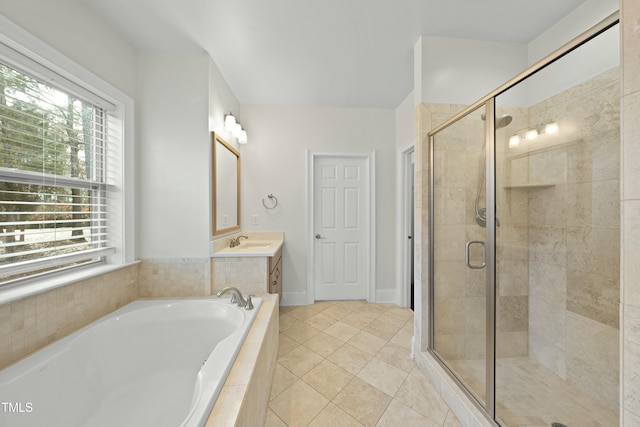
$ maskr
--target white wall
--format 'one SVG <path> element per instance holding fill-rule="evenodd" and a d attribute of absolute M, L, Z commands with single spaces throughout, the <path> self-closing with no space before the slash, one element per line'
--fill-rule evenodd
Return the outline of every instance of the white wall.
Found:
<path fill-rule="evenodd" d="M 517 106 L 528 107 L 578 84 L 588 80 L 620 64 L 620 31 L 617 27 L 604 34 L 527 80 L 526 85 L 526 100 Z M 558 49 L 614 12 L 618 9 L 618 0 L 588 0 L 528 44 L 528 64 L 531 65 Z"/>
<path fill-rule="evenodd" d="M 416 76 L 423 76 L 418 82 L 422 88 L 420 101 L 431 103 L 450 103 L 468 105 L 478 100 L 591 27 L 618 9 L 618 0 L 588 0 L 528 44 L 505 43 L 431 36 L 422 36 L 414 50 Z M 499 98 L 500 106 L 516 106 L 527 107 L 616 66 L 619 64 L 619 49 L 610 47 L 619 44 L 619 31 L 613 31 L 578 52 L 573 53 L 570 61 L 558 61 L 551 71 L 543 71 L 527 81 L 526 87 L 520 86 L 510 90 Z M 576 79 L 576 70 L 581 72 Z"/>
<path fill-rule="evenodd" d="M 209 58 L 209 130 L 214 131 L 222 135 L 225 141 L 238 148 L 238 145 L 235 139 L 231 137 L 230 133 L 224 130 L 224 115 L 232 112 L 238 121 L 245 125 L 242 119 L 239 115 L 240 109 L 239 103 L 214 61 Z"/>
<path fill-rule="evenodd" d="M 603 19 L 618 10 L 619 6 L 619 0 L 587 0 L 573 11 L 561 19 L 555 24 L 528 44 L 528 64 L 531 65 L 548 55 L 583 32 L 590 28 Z"/>
<path fill-rule="evenodd" d="M 414 143 L 415 123 L 415 115 L 414 94 L 413 90 L 395 110 L 395 136 L 396 146 L 401 149 L 405 149 L 407 145 L 411 145 Z"/>
<path fill-rule="evenodd" d="M 140 52 L 139 64 L 137 124 L 139 141 L 137 157 L 139 187 L 137 191 L 138 245 L 138 256 L 143 259 L 162 258 L 207 258 L 209 253 L 210 221 L 210 178 L 211 146 L 209 128 L 209 56 L 203 53 Z"/>
<path fill-rule="evenodd" d="M 421 102 L 432 103 L 445 103 L 469 105 L 481 98 L 525 69 L 527 64 L 527 55 L 526 44 L 492 42 L 445 37 L 427 36 L 422 36 L 422 58 L 420 74 L 422 78 L 422 97 Z"/>
<path fill-rule="evenodd" d="M 283 260 L 283 304 L 295 298 L 306 302 L 307 279 L 307 213 L 307 177 L 306 162 L 307 150 L 342 150 L 363 149 L 376 151 L 376 210 L 377 228 L 376 281 L 377 293 L 382 299 L 393 300 L 395 283 L 395 225 L 396 221 L 395 204 L 395 110 L 377 109 L 363 109 L 257 106 L 241 106 L 240 114 L 247 127 L 249 143 L 240 147 L 242 166 L 242 229 L 246 231 L 261 230 L 285 231 L 285 241 Z M 273 210 L 266 210 L 260 201 L 272 192 L 279 200 L 279 206 Z M 252 225 L 252 215 L 259 215 L 259 226 Z"/>
<path fill-rule="evenodd" d="M 122 37 L 95 15 L 84 2 L 71 0 L 32 0 L 28 1 L 0 0 L 0 13 L 69 58 L 131 97 L 135 98 L 136 70 L 136 52 Z"/>

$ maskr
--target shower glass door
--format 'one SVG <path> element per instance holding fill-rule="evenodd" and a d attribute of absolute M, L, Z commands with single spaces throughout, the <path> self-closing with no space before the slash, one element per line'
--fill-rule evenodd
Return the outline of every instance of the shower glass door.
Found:
<path fill-rule="evenodd" d="M 486 178 L 483 173 L 485 169 L 485 109 L 483 105 L 435 135 L 432 141 L 432 169 L 433 191 L 431 203 L 433 239 L 432 252 L 433 295 L 434 301 L 432 338 L 433 350 L 471 394 L 484 406 L 486 398 L 486 285 L 485 252 L 486 230 L 484 226 Z"/>
<path fill-rule="evenodd" d="M 496 418 L 502 426 L 559 425 L 590 427 L 618 425 L 619 328 L 620 124 L 619 27 L 615 26 L 496 97 L 497 116 L 508 114 L 514 118 L 506 128 L 496 130 L 496 207 L 500 225 L 496 230 L 496 371 L 495 384 Z"/>

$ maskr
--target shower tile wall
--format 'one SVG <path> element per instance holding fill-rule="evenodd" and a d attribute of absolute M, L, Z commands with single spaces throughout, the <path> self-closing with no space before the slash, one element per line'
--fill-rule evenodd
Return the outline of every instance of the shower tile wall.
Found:
<path fill-rule="evenodd" d="M 537 140 L 524 143 L 528 153 L 511 161 L 512 184 L 552 184 L 552 187 L 523 190 L 511 190 L 528 194 L 529 288 L 529 356 L 589 396 L 599 399 L 613 410 L 618 410 L 619 342 L 619 226 L 620 222 L 619 193 L 620 136 L 619 123 L 619 69 L 616 68 L 529 108 L 529 126 L 539 125 L 553 118 L 558 124 L 561 132 L 555 137 L 542 136 Z M 524 176 L 526 170 L 526 182 L 516 182 Z"/>
<path fill-rule="evenodd" d="M 137 278 L 138 264 L 132 266 L 56 289 L 9 303 L 0 306 L 0 370 L 37 350 L 77 330 L 136 299 L 138 295 Z"/>

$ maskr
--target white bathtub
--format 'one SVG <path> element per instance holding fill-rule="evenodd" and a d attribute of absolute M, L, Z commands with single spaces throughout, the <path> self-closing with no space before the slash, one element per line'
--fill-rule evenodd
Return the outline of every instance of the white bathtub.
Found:
<path fill-rule="evenodd" d="M 95 427 L 142 427 L 146 426 L 189 427 L 204 425 L 260 306 L 263 300 L 254 298 L 255 309 L 247 311 L 236 307 L 224 299 L 136 301 L 35 353 L 0 372 L 0 426 Z"/>

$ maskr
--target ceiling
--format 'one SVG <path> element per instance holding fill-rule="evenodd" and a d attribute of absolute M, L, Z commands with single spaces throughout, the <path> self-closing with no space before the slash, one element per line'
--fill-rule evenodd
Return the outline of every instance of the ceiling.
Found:
<path fill-rule="evenodd" d="M 413 89 L 413 48 L 420 35 L 441 36 L 521 43 L 529 42 L 585 0 L 271 0 L 83 0 L 138 50 L 206 50 L 216 63 L 241 104 L 378 108 L 396 108 Z"/>

